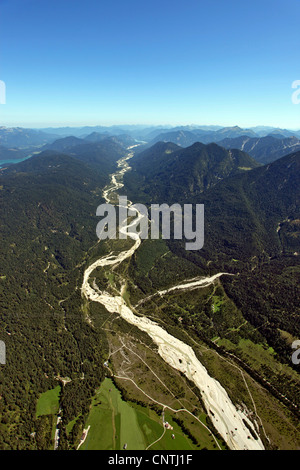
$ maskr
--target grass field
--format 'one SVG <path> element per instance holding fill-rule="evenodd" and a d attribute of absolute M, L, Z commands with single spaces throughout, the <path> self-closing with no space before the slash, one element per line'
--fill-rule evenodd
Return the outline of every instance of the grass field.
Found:
<path fill-rule="evenodd" d="M 182 449 L 191 450 L 196 448 L 188 437 L 184 434 L 179 426 L 173 421 L 171 416 L 166 414 L 165 419 L 172 425 L 173 429 L 164 430 L 162 423 L 162 418 L 156 414 L 153 410 L 133 403 L 129 404 L 122 400 L 120 392 L 114 385 L 110 379 L 105 379 L 93 400 L 88 419 L 85 426 L 86 428 L 90 425 L 89 434 L 79 450 L 122 450 L 125 444 L 128 450 L 143 450 L 159 439 L 161 439 L 150 448 L 154 450 L 169 450 Z M 162 439 L 159 438 L 163 435 Z"/>
<path fill-rule="evenodd" d="M 59 410 L 59 399 L 61 388 L 59 385 L 58 386 L 41 394 L 41 395 L 38 400 L 36 408 L 36 417 L 42 416 L 45 415 L 50 415 L 57 414 Z"/>

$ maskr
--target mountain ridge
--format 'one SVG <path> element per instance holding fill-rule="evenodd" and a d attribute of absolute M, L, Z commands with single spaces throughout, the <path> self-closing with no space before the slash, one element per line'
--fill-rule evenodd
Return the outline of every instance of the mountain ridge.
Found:
<path fill-rule="evenodd" d="M 125 176 L 125 183 L 130 184 L 131 179 L 135 179 L 131 186 L 139 184 L 143 186 L 143 190 L 147 195 L 153 187 L 158 193 L 157 198 L 166 202 L 171 199 L 176 194 L 181 200 L 183 197 L 180 190 L 184 191 L 185 196 L 199 194 L 209 187 L 214 185 L 224 178 L 239 172 L 247 171 L 260 165 L 251 157 L 244 152 L 237 150 L 227 150 L 214 143 L 206 144 L 197 142 L 186 148 L 182 148 L 173 143 L 158 142 L 151 147 L 138 154 L 131 159 L 132 172 Z"/>

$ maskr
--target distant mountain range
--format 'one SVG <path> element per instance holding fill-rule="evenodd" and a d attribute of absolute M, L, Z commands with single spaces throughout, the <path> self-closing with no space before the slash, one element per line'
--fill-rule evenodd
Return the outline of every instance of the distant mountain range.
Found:
<path fill-rule="evenodd" d="M 300 150 L 300 140 L 295 137 L 282 138 L 279 136 L 269 135 L 269 136 L 258 138 L 251 138 L 247 136 L 242 136 L 235 138 L 229 138 L 219 141 L 218 144 L 228 149 L 236 148 L 246 152 L 259 162 L 264 164 L 269 163 L 289 154 Z"/>
<path fill-rule="evenodd" d="M 7 147 L 19 147 L 26 148 L 34 146 L 41 146 L 47 143 L 52 142 L 58 138 L 59 136 L 54 133 L 50 133 L 39 130 L 23 128 L 19 127 L 11 128 L 1 126 L 0 129 L 0 145 Z"/>
<path fill-rule="evenodd" d="M 0 127 L 0 160 L 18 160 L 38 151 L 53 150 L 68 153 L 72 147 L 84 145 L 88 142 L 96 144 L 108 139 L 124 146 L 129 146 L 138 142 L 143 144 L 138 151 L 140 152 L 150 147 L 157 142 L 172 142 L 181 147 L 188 147 L 197 142 L 206 144 L 214 142 L 228 149 L 236 148 L 248 153 L 259 162 L 267 163 L 299 149 L 300 145 L 300 131 L 293 131 L 263 126 L 248 129 L 244 129 L 237 126 L 230 127 L 212 126 L 181 126 L 173 127 L 153 126 L 149 127 L 138 125 L 122 126 L 91 126 L 36 129 Z"/>
<path fill-rule="evenodd" d="M 300 138 L 300 130 L 295 131 L 284 129 L 263 126 L 246 129 L 236 126 L 231 127 L 213 126 L 198 126 L 194 125 L 188 126 L 153 126 L 131 125 L 121 125 L 119 126 L 95 126 L 73 127 L 58 127 L 38 129 L 32 129 L 17 127 L 0 127 L 0 145 L 7 147 L 17 147 L 40 146 L 53 142 L 59 138 L 72 136 L 90 140 L 103 138 L 110 136 L 120 136 L 124 134 L 133 139 L 153 144 L 158 141 L 171 141 L 183 146 L 188 146 L 197 141 L 204 143 L 217 142 L 226 138 L 234 138 L 242 136 L 255 137 L 264 137 L 268 135 L 278 136 L 280 138 L 296 136 L 295 137 Z"/>
<path fill-rule="evenodd" d="M 277 146 L 283 150 L 284 146 L 287 150 L 286 154 L 294 150 L 289 148 L 296 145 L 297 141 L 300 143 L 300 133 L 294 135 L 285 135 L 285 133 L 275 132 L 262 137 L 258 136 L 251 130 L 245 130 L 238 127 L 233 128 L 225 128 L 207 133 L 200 131 L 188 131 L 180 130 L 161 133 L 148 143 L 148 146 L 160 141 L 168 142 L 172 142 L 183 147 L 189 146 L 196 142 L 208 143 L 215 142 L 228 148 L 237 148 L 244 150 L 242 146 L 246 140 L 250 141 L 245 151 L 255 145 L 261 139 L 266 139 L 261 141 L 259 148 L 265 147 L 269 144 L 271 147 L 271 151 L 275 152 L 276 146 Z M 284 155 L 279 150 L 277 158 Z M 258 152 L 254 154 L 257 157 Z"/>
<path fill-rule="evenodd" d="M 204 143 L 208 143 L 226 138 L 233 138 L 242 135 L 246 135 L 250 137 L 262 137 L 271 134 L 278 135 L 282 137 L 290 137 L 295 136 L 300 138 L 300 130 L 295 131 L 291 130 L 264 126 L 260 126 L 249 128 L 242 128 L 238 126 L 227 127 L 214 125 L 210 125 L 199 126 L 195 125 L 177 126 L 153 126 L 131 125 L 122 125 L 118 126 L 91 126 L 79 127 L 49 128 L 39 129 L 39 131 L 57 135 L 66 136 L 73 135 L 79 137 L 85 137 L 94 132 L 102 134 L 113 135 L 117 135 L 126 134 L 138 140 L 143 140 L 147 142 L 151 142 L 159 136 L 167 133 L 174 132 L 192 133 L 197 136 L 197 139 Z M 202 136 L 205 140 L 198 139 Z"/>

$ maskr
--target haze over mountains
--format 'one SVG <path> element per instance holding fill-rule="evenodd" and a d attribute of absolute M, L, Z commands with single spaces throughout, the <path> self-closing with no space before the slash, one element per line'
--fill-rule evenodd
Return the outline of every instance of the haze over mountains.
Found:
<path fill-rule="evenodd" d="M 264 164 L 271 162 L 289 153 L 299 151 L 300 149 L 300 140 L 295 137 L 282 138 L 278 136 L 271 135 L 259 138 L 250 138 L 246 136 L 221 140 L 218 144 L 226 148 L 237 148 L 251 155 L 255 160 Z"/>
<path fill-rule="evenodd" d="M 88 142 L 93 143 L 115 139 L 128 146 L 138 142 L 143 143 L 139 151 L 150 147 L 157 142 L 172 142 L 182 147 L 188 147 L 197 142 L 206 144 L 215 142 L 227 149 L 238 149 L 244 151 L 261 163 L 268 163 L 292 152 L 300 149 L 300 131 L 294 131 L 264 127 L 259 127 L 247 129 L 243 129 L 237 126 L 232 127 L 210 126 L 186 126 L 167 128 L 161 126 L 147 127 L 133 126 L 96 126 L 77 128 L 56 128 L 36 129 L 14 128 L 0 127 L 0 160 L 16 160 L 22 158 L 31 153 L 48 150 L 64 151 L 73 147 L 85 144 Z"/>
<path fill-rule="evenodd" d="M 59 137 L 54 133 L 43 132 L 43 131 L 32 129 L 17 127 L 11 128 L 2 126 L 0 129 L 0 145 L 8 147 L 21 147 L 36 146 L 40 146 L 48 142 L 51 142 Z"/>

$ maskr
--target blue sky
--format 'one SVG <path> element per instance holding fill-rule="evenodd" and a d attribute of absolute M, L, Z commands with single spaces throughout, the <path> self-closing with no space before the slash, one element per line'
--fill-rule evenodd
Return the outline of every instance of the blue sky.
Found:
<path fill-rule="evenodd" d="M 175 125 L 199 124 L 238 125 L 242 127 L 261 125 L 300 129 L 300 106 L 292 103 L 292 82 L 300 79 L 300 0 L 254 0 L 250 1 L 232 0 L 150 0 L 107 0 L 0 0 L 0 79 L 6 83 L 6 105 L 0 105 L 0 125 L 36 127 L 71 125 L 152 124 Z"/>

